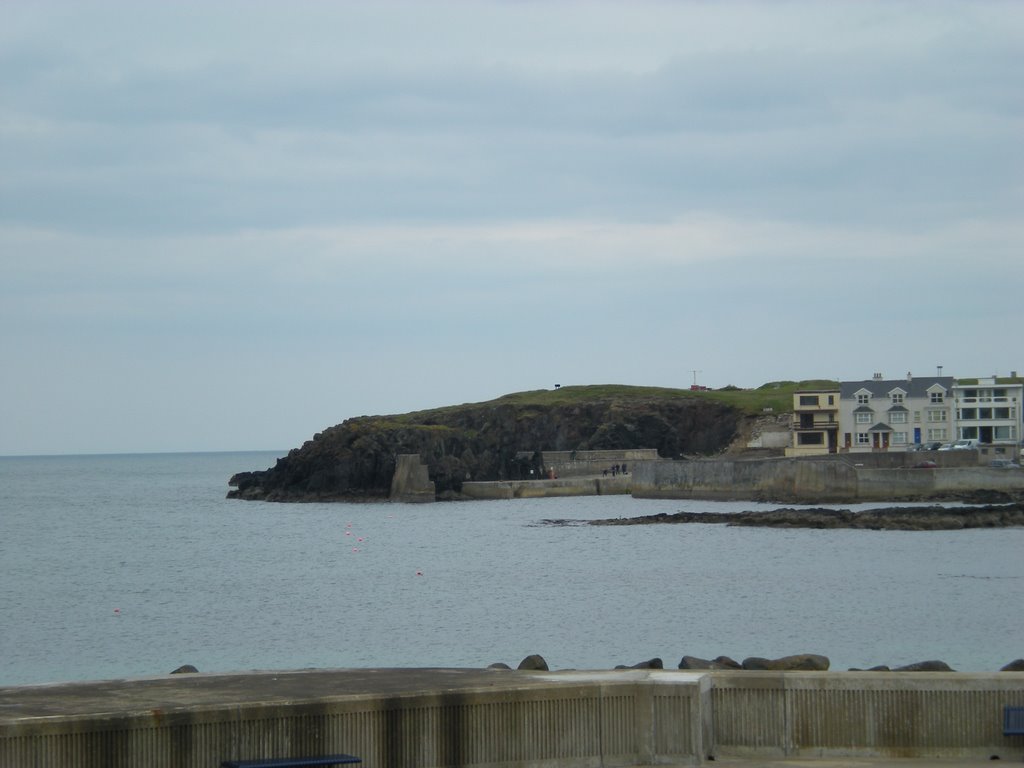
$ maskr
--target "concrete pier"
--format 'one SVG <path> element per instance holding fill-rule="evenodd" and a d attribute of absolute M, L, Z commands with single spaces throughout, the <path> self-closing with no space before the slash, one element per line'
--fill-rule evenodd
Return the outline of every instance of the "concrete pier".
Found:
<path fill-rule="evenodd" d="M 1024 704 L 1024 673 L 965 674 L 955 673 L 702 672 L 651 670 L 537 672 L 454 669 L 365 669 L 225 674 L 186 674 L 134 680 L 0 688 L 0 766 L 210 767 L 223 760 L 346 752 L 362 756 L 366 768 L 442 768 L 465 766 L 516 768 L 589 768 L 647 765 L 700 765 L 707 761 L 771 761 L 859 759 L 982 760 L 995 756 L 1019 761 L 1024 753 L 1022 738 L 1001 735 L 1002 707 Z"/>

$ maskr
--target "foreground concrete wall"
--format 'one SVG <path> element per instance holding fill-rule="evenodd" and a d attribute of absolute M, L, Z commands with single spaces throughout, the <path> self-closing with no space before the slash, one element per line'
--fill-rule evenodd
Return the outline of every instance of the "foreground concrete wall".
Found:
<path fill-rule="evenodd" d="M 677 672 L 628 670 L 620 672 L 538 673 L 510 672 L 495 676 L 487 686 L 427 693 L 336 693 L 310 700 L 267 702 L 254 701 L 244 675 L 225 677 L 219 706 L 160 707 L 113 685 L 90 711 L 75 712 L 79 697 L 90 699 L 79 685 L 74 694 L 59 686 L 47 686 L 53 705 L 37 705 L 31 717 L 17 705 L 17 689 L 0 689 L 0 766 L 207 768 L 227 759 L 295 756 L 345 752 L 362 756 L 365 768 L 591 768 L 639 765 L 697 765 L 712 757 L 956 757 L 1020 759 L 1024 744 L 1000 732 L 1004 705 L 1024 705 L 1024 673 L 968 674 L 956 673 Z M 401 676 L 402 670 L 379 670 L 383 678 Z M 329 687 L 346 685 L 336 670 Z"/>
<path fill-rule="evenodd" d="M 365 696 L 290 704 L 237 706 L 174 712 L 128 712 L 89 717 L 49 718 L 0 726 L 0 766 L 41 766 L 125 768 L 181 768 L 218 766 L 225 759 L 300 756 L 345 752 L 361 756 L 366 768 L 440 768 L 467 766 L 561 768 L 692 762 L 700 751 L 700 681 L 691 679 L 666 687 L 622 677 L 623 682 L 595 682 L 524 688 L 505 685 L 498 689 L 401 696 Z"/>
<path fill-rule="evenodd" d="M 720 756 L 761 756 L 826 757 L 831 756 L 928 757 L 999 757 L 1019 759 L 1024 750 L 1020 738 L 1002 736 L 1002 714 L 1004 705 L 1024 705 L 1024 673 L 969 675 L 954 673 L 764 673 L 716 675 L 712 690 L 715 750 Z"/>
<path fill-rule="evenodd" d="M 1024 471 L 991 469 L 987 467 L 946 467 L 933 469 L 889 468 L 880 469 L 855 465 L 845 460 L 792 458 L 747 461 L 713 460 L 640 462 L 632 467 L 632 496 L 639 498 L 683 498 L 761 500 L 801 503 L 817 503 L 871 501 L 893 501 L 982 489 L 1006 491 L 1024 491 Z"/>

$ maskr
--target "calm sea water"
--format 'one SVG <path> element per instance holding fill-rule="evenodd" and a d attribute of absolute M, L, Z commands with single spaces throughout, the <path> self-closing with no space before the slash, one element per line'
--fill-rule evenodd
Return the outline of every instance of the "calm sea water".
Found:
<path fill-rule="evenodd" d="M 208 672 L 279 668 L 393 666 L 483 666 L 500 660 L 514 666 L 526 655 L 540 652 L 553 668 L 607 668 L 659 656 L 674 667 L 682 655 L 777 656 L 808 651 L 830 656 L 834 669 L 941 659 L 964 671 L 993 671 L 1024 654 L 1024 529 L 931 532 L 809 531 L 729 528 L 722 526 L 551 527 L 538 524 L 548 518 L 596 518 L 691 510 L 750 509 L 758 505 L 600 497 L 421 505 L 289 505 L 228 501 L 226 480 L 234 471 L 270 467 L 277 453 L 0 458 L 0 685 L 164 674 L 186 662 Z"/>

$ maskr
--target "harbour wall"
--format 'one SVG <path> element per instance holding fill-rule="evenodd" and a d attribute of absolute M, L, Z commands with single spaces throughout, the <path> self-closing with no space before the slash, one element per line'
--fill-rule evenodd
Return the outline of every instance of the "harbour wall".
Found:
<path fill-rule="evenodd" d="M 863 464 L 859 466 L 844 459 L 795 459 L 757 460 L 706 460 L 641 462 L 632 467 L 631 494 L 637 498 L 694 498 L 716 500 L 761 500 L 798 503 L 843 503 L 910 500 L 984 490 L 1011 492 L 1024 491 L 1024 472 L 975 466 L 953 466 L 930 469 L 919 469 L 902 466 L 877 468 Z"/>
<path fill-rule="evenodd" d="M 1024 704 L 1024 673 L 965 674 L 961 673 L 696 672 L 648 670 L 545 673 L 473 669 L 453 679 L 454 670 L 354 670 L 379 690 L 347 682 L 344 670 L 189 677 L 160 687 L 132 681 L 0 690 L 0 766 L 207 768 L 224 760 L 306 756 L 343 752 L 362 757 L 365 768 L 590 768 L 644 765 L 700 765 L 715 758 L 900 757 L 1021 759 L 1024 743 L 1001 733 L 1003 706 Z M 267 688 L 278 683 L 305 693 L 272 695 Z"/>
<path fill-rule="evenodd" d="M 462 495 L 470 499 L 490 500 L 577 496 L 610 495 L 628 495 L 631 490 L 631 475 L 609 476 L 596 477 L 572 477 L 547 480 L 498 481 L 465 482 L 462 486 Z"/>

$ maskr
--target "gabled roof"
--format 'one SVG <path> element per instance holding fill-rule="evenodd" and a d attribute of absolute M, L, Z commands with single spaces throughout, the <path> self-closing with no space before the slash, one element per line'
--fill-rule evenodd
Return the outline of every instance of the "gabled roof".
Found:
<path fill-rule="evenodd" d="M 901 405 L 894 405 L 887 409 L 888 413 L 897 412 L 909 412 L 909 409 Z"/>
<path fill-rule="evenodd" d="M 930 390 L 934 389 L 936 385 L 948 391 L 952 389 L 955 379 L 947 376 L 939 377 L 932 377 L 891 380 L 873 380 L 840 382 L 840 393 L 841 399 L 853 399 L 859 393 L 869 393 L 874 397 L 883 397 L 888 398 L 889 393 L 896 389 L 900 389 L 909 397 L 927 397 Z"/>
<path fill-rule="evenodd" d="M 891 427 L 883 423 L 877 423 L 868 430 L 870 432 L 891 432 L 893 431 Z"/>
<path fill-rule="evenodd" d="M 874 411 L 872 408 L 866 405 L 861 405 L 853 410 L 853 413 L 873 413 Z"/>

